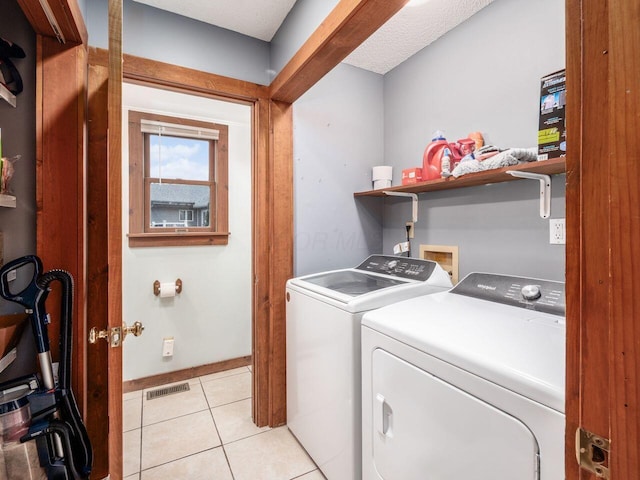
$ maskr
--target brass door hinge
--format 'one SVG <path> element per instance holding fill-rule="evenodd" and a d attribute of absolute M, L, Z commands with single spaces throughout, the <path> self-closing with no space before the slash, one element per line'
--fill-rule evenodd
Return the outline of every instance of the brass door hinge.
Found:
<path fill-rule="evenodd" d="M 599 436 L 585 430 L 579 427 L 576 431 L 576 458 L 580 467 L 594 474 L 598 477 L 606 479 L 610 479 L 609 462 L 610 440 Z"/>

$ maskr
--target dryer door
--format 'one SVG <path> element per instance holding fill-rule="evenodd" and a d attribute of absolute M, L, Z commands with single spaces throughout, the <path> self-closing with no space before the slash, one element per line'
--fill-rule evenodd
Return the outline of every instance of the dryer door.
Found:
<path fill-rule="evenodd" d="M 373 458 L 380 480 L 458 480 L 463 479 L 486 480 L 538 480 L 538 445 L 531 431 L 517 419 L 383 350 L 377 348 L 372 355 L 372 393 L 366 396 L 373 402 L 372 433 Z"/>

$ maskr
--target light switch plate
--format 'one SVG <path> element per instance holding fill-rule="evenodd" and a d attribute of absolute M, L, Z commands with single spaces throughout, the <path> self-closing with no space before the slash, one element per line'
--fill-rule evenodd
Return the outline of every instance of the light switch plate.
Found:
<path fill-rule="evenodd" d="M 174 348 L 174 339 L 173 337 L 163 338 L 163 357 L 169 357 L 173 356 Z"/>

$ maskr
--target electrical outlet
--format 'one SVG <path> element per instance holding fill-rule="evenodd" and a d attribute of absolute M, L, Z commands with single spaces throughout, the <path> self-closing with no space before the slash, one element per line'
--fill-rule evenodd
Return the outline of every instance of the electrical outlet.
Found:
<path fill-rule="evenodd" d="M 410 247 L 409 242 L 403 242 L 396 244 L 394 247 L 394 254 L 397 255 L 408 252 Z"/>
<path fill-rule="evenodd" d="M 408 238 L 412 239 L 413 237 L 414 239 L 414 223 L 413 221 L 409 221 L 407 222 L 406 223 L 406 227 L 409 227 L 408 234 Z"/>
<path fill-rule="evenodd" d="M 549 219 L 550 233 L 550 244 L 566 244 L 566 236 L 565 221 L 564 217 L 559 219 Z"/>
<path fill-rule="evenodd" d="M 163 357 L 169 357 L 173 356 L 174 348 L 174 339 L 173 337 L 163 338 L 163 354 L 162 352 Z"/>

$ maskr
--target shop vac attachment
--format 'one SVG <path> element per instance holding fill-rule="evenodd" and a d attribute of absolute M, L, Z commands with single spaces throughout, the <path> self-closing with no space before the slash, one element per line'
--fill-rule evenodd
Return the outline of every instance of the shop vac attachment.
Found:
<path fill-rule="evenodd" d="M 29 315 L 38 357 L 39 373 L 0 384 L 0 404 L 6 391 L 12 397 L 18 395 L 10 392 L 19 392 L 27 401 L 17 405 L 21 424 L 29 424 L 18 440 L 24 444 L 35 442 L 40 465 L 50 480 L 69 480 L 88 479 L 92 466 L 93 454 L 87 432 L 82 420 L 71 388 L 73 279 L 67 271 L 55 270 L 43 273 L 42 262 L 36 255 L 29 255 L 9 262 L 0 269 L 0 296 L 6 300 L 15 302 L 25 307 L 25 312 Z M 60 337 L 58 379 L 55 378 L 49 343 L 48 326 L 50 319 L 45 307 L 51 284 L 57 281 L 61 286 Z M 16 293 L 11 290 L 10 279 L 21 270 L 31 274 L 31 280 L 23 290 Z M 28 412 L 19 410 L 28 404 Z"/>

